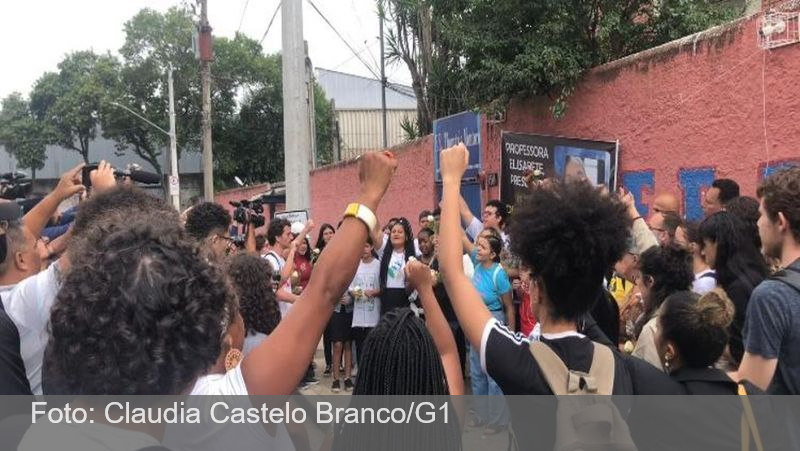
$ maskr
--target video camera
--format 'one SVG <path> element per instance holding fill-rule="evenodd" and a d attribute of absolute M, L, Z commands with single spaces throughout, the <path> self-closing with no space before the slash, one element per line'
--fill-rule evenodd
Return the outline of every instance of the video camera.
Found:
<path fill-rule="evenodd" d="M 28 197 L 32 190 L 33 185 L 31 180 L 26 173 L 17 171 L 18 172 L 9 172 L 0 175 L 0 197 L 9 200 L 23 199 Z"/>
<path fill-rule="evenodd" d="M 264 226 L 266 222 L 263 212 L 264 210 L 262 200 L 256 200 L 252 201 L 247 199 L 239 201 L 230 201 L 229 204 L 236 208 L 233 215 L 234 222 L 235 221 L 242 224 L 250 224 L 256 228 Z"/>
<path fill-rule="evenodd" d="M 144 171 L 137 168 L 132 168 L 128 170 L 124 170 L 114 169 L 114 175 L 117 177 L 128 177 L 133 181 L 139 183 L 151 185 L 161 184 L 161 178 L 158 174 Z M 91 179 L 90 175 L 92 171 L 98 168 L 98 163 L 92 163 L 84 166 L 82 170 L 82 184 L 89 189 L 91 186 Z"/>

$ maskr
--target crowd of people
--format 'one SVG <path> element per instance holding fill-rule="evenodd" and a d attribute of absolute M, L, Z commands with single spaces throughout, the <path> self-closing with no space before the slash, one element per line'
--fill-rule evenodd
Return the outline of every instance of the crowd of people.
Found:
<path fill-rule="evenodd" d="M 23 216 L 16 202 L 0 203 L 0 394 L 127 395 L 289 395 L 329 377 L 330 389 L 361 395 L 478 395 L 470 415 L 458 408 L 458 425 L 436 437 L 412 434 L 403 440 L 435 440 L 453 450 L 461 424 L 491 436 L 513 428 L 520 449 L 533 442 L 553 450 L 555 423 L 530 424 L 518 404 L 505 402 L 503 395 L 601 394 L 606 395 L 800 394 L 800 167 L 782 169 L 761 182 L 755 199 L 741 195 L 735 180 L 717 179 L 704 196 L 705 217 L 699 224 L 683 220 L 677 198 L 665 193 L 654 198 L 651 216 L 643 219 L 630 192 L 609 193 L 580 179 L 562 181 L 528 177 L 529 191 L 514 207 L 490 200 L 477 219 L 459 193 L 469 154 L 462 144 L 441 152 L 442 202 L 436 209 L 419 213 L 416 233 L 408 218 L 393 218 L 380 225 L 375 214 L 398 166 L 391 153 L 368 153 L 359 158 L 360 190 L 336 227 L 323 223 L 313 241 L 314 221 L 299 225 L 273 218 L 262 237 L 248 226 L 240 246 L 231 235 L 232 217 L 222 205 L 201 202 L 180 215 L 165 202 L 133 186 L 117 184 L 112 167 L 104 162 L 91 173 L 92 189 L 75 210 L 70 227 L 55 219 L 61 203 L 85 191 L 78 167 L 64 174 L 55 189 Z M 307 451 L 309 438 L 301 428 L 266 425 L 243 435 L 256 447 L 289 445 Z M 203 450 L 208 442 L 225 443 L 225 431 L 210 427 L 183 434 L 162 430 L 163 444 L 171 449 Z M 341 449 L 364 441 L 358 428 L 338 426 L 326 446 Z M 47 449 L 34 433 L 39 423 L 21 437 L 20 450 Z M 81 430 L 65 430 L 60 440 L 78 445 L 92 441 Z M 326 366 L 319 378 L 312 358 L 322 340 Z M 374 449 L 389 449 L 390 438 L 372 434 Z M 140 436 L 142 447 L 159 445 L 159 439 Z M 60 236 L 45 235 L 47 225 L 59 227 Z M 553 399 L 538 407 L 554 411 Z M 632 438 L 642 435 L 631 425 Z"/>

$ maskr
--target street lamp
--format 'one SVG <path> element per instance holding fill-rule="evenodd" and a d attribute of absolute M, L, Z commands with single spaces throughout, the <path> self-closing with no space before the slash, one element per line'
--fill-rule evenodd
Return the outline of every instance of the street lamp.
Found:
<path fill-rule="evenodd" d="M 110 104 L 125 110 L 168 136 L 170 140 L 170 172 L 169 193 L 171 197 L 172 203 L 176 210 L 180 211 L 180 185 L 179 181 L 175 118 L 172 67 L 170 66 L 168 74 L 170 131 L 165 130 L 159 126 L 130 108 L 115 101 L 110 102 Z"/>

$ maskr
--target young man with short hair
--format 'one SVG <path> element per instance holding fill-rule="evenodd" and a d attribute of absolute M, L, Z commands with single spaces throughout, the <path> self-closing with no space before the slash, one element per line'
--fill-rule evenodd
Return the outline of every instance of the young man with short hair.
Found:
<path fill-rule="evenodd" d="M 764 253 L 767 257 L 778 259 L 783 270 L 763 282 L 753 291 L 748 306 L 744 332 L 745 353 L 738 372 L 739 379 L 745 379 L 774 394 L 800 395 L 800 302 L 800 245 L 800 166 L 778 172 L 767 179 L 758 189 L 761 216 L 758 222 L 759 234 L 762 240 Z"/>

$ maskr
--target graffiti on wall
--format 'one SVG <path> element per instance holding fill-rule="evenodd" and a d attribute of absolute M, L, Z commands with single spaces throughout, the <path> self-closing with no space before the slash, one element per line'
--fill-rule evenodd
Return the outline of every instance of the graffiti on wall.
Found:
<path fill-rule="evenodd" d="M 683 168 L 679 170 L 678 177 L 682 194 L 682 203 L 686 220 L 697 221 L 703 219 L 702 198 L 706 190 L 710 187 L 716 176 L 716 167 L 698 167 L 696 168 Z M 652 198 L 656 192 L 654 168 L 634 171 L 628 171 L 622 174 L 622 183 L 625 189 L 634 195 L 637 209 L 643 217 L 648 217 L 650 213 L 650 205 L 644 198 Z M 790 166 L 800 165 L 800 160 L 782 160 L 768 163 L 762 163 L 759 167 L 758 179 L 760 181 L 781 169 Z"/>

